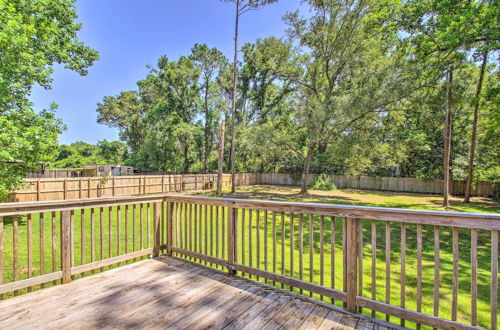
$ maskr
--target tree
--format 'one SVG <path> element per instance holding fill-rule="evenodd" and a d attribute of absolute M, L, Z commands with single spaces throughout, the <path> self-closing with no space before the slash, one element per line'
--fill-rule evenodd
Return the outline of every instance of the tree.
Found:
<path fill-rule="evenodd" d="M 220 51 L 215 48 L 209 48 L 205 45 L 195 44 L 192 50 L 192 58 L 201 71 L 203 91 L 203 99 L 205 120 L 204 137 L 203 169 L 204 173 L 208 173 L 208 162 L 210 154 L 212 150 L 214 132 L 215 126 L 214 119 L 216 115 L 216 109 L 210 107 L 210 94 L 211 88 L 214 89 L 213 84 L 215 84 L 214 80 L 217 76 L 221 68 L 225 65 L 226 59 Z M 216 101 L 214 105 L 219 105 Z"/>
<path fill-rule="evenodd" d="M 303 171 L 301 187 L 301 193 L 307 193 L 307 180 L 316 147 L 323 152 L 333 138 L 337 138 L 355 128 L 362 119 L 372 116 L 375 123 L 388 111 L 387 106 L 401 99 L 407 89 L 404 80 L 403 63 L 399 63 L 400 57 L 395 53 L 391 53 L 392 45 L 384 40 L 377 29 L 369 30 L 367 18 L 376 2 L 365 0 L 353 2 L 349 1 L 309 1 L 311 15 L 308 19 L 300 18 L 297 12 L 288 14 L 286 19 L 289 26 L 289 35 L 307 50 L 305 54 L 304 74 L 295 81 L 301 88 L 297 117 L 298 121 L 303 127 L 306 139 Z"/>
<path fill-rule="evenodd" d="M 104 97 L 103 101 L 97 104 L 97 123 L 104 124 L 109 126 L 118 128 L 120 137 L 124 141 L 126 141 L 133 151 L 139 150 L 144 142 L 147 131 L 143 121 L 146 110 L 138 92 L 132 91 L 127 92 L 122 92 L 116 96 L 108 96 Z"/>
<path fill-rule="evenodd" d="M 278 0 L 222 0 L 220 1 L 233 3 L 235 4 L 234 47 L 233 72 L 233 87 L 232 92 L 231 115 L 231 186 L 231 190 L 233 194 L 236 188 L 235 175 L 235 143 L 236 145 L 235 136 L 236 114 L 237 84 L 238 53 L 238 41 L 239 19 L 245 13 L 249 11 L 258 9 L 268 4 L 276 2 Z"/>
<path fill-rule="evenodd" d="M 77 33 L 82 27 L 81 23 L 76 23 L 77 16 L 73 0 L 48 0 L 35 2 L 18 0 L 0 0 L 0 47 L 1 51 L 0 64 L 0 113 L 4 113 L 8 109 L 25 109 L 31 105 L 27 99 L 33 86 L 37 84 L 45 88 L 50 88 L 51 81 L 52 67 L 54 63 L 65 64 L 66 68 L 77 72 L 82 75 L 87 75 L 87 70 L 98 58 L 98 53 L 78 40 Z"/>
<path fill-rule="evenodd" d="M 0 0 L 0 198 L 5 198 L 6 194 L 20 185 L 26 173 L 40 169 L 40 163 L 50 160 L 57 148 L 57 136 L 65 129 L 61 121 L 55 118 L 56 105 L 52 104 L 49 109 L 36 113 L 28 99 L 34 85 L 38 84 L 46 89 L 50 88 L 51 82 L 52 67 L 55 63 L 62 64 L 67 68 L 83 75 L 87 75 L 87 70 L 98 58 L 98 53 L 78 40 L 77 33 L 81 28 L 81 24 L 75 22 L 77 18 L 73 0 L 48 0 L 44 1 Z"/>
<path fill-rule="evenodd" d="M 444 187 L 443 206 L 449 207 L 448 196 L 450 176 L 449 172 L 452 134 L 451 119 L 452 113 L 452 75 L 453 67 L 462 62 L 466 56 L 465 52 L 480 45 L 484 49 L 499 49 L 500 34 L 498 27 L 498 7 L 494 2 L 486 1 L 469 1 L 465 0 L 453 1 L 425 0 L 427 1 L 408 0 L 400 2 L 400 17 L 401 27 L 407 35 L 406 39 L 413 55 L 422 60 L 438 66 L 447 67 L 440 72 L 447 72 L 448 88 L 445 116 L 445 142 L 443 167 Z"/>
<path fill-rule="evenodd" d="M 22 184 L 22 180 L 28 172 L 38 170 L 41 168 L 40 162 L 47 162 L 51 160 L 58 148 L 57 136 L 64 130 L 64 126 L 60 120 L 55 118 L 55 111 L 56 107 L 53 103 L 50 109 L 36 113 L 27 107 L 20 110 L 12 110 L 5 114 L 0 115 L 0 200 L 5 200 L 9 193 L 18 187 Z"/>

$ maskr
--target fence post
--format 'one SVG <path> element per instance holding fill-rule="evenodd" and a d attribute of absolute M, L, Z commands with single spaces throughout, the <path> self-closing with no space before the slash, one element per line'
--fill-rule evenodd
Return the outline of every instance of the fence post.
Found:
<path fill-rule="evenodd" d="M 173 211 L 174 203 L 172 202 L 167 202 L 167 243 L 166 241 L 167 247 L 167 254 L 172 257 L 173 237 Z"/>
<path fill-rule="evenodd" d="M 234 269 L 234 265 L 237 261 L 237 209 L 229 206 L 228 213 L 228 224 L 227 222 L 228 230 L 228 264 L 227 266 L 229 275 L 236 275 L 236 270 Z"/>
<path fill-rule="evenodd" d="M 79 199 L 82 199 L 82 188 L 83 190 L 82 185 L 82 179 L 80 176 L 79 183 Z"/>
<path fill-rule="evenodd" d="M 40 201 L 41 199 L 40 183 L 40 179 L 38 179 L 37 182 L 37 201 Z"/>
<path fill-rule="evenodd" d="M 67 179 L 64 179 L 63 182 L 63 200 L 66 200 L 67 198 Z"/>
<path fill-rule="evenodd" d="M 112 195 L 114 198 L 116 194 L 115 185 L 115 178 L 113 175 L 112 180 Z"/>
<path fill-rule="evenodd" d="M 165 191 L 165 177 L 166 176 L 162 175 L 162 180 L 161 178 L 162 185 L 161 192 L 164 193 Z"/>
<path fill-rule="evenodd" d="M 346 299 L 347 309 L 349 312 L 356 313 L 357 311 L 356 301 L 357 291 L 357 276 L 358 245 L 359 245 L 358 238 L 358 230 L 359 226 L 358 223 L 361 219 L 351 218 L 347 218 L 346 243 L 346 249 L 345 253 L 347 254 L 346 267 L 347 272 L 346 273 L 347 277 L 346 290 L 347 295 Z"/>
<path fill-rule="evenodd" d="M 161 213 L 160 208 L 161 210 L 161 205 L 159 202 L 155 202 L 154 205 L 154 243 L 153 256 L 155 257 L 159 257 L 160 253 L 160 248 L 161 243 L 160 234 L 160 217 Z"/>
<path fill-rule="evenodd" d="M 62 270 L 63 276 L 62 280 L 63 284 L 71 282 L 71 230 L 70 221 L 71 211 L 61 211 L 61 229 L 62 227 L 61 236 L 61 241 L 62 251 L 61 255 L 62 261 Z"/>

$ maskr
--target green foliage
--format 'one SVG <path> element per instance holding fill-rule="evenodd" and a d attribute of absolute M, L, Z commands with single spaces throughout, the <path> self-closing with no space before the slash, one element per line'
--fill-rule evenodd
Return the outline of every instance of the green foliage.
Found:
<path fill-rule="evenodd" d="M 26 172 L 39 170 L 41 166 L 40 162 L 44 162 L 49 161 L 58 148 L 57 136 L 65 129 L 61 121 L 55 118 L 55 104 L 51 109 L 42 111 L 37 114 L 30 109 L 14 110 L 0 116 L 0 201 L 5 200 L 8 193 L 14 189 L 19 188 Z"/>
<path fill-rule="evenodd" d="M 332 176 L 324 173 L 316 176 L 315 176 L 313 181 L 310 185 L 310 189 L 317 190 L 328 191 L 332 191 L 337 189 Z"/>
<path fill-rule="evenodd" d="M 27 172 L 39 170 L 42 162 L 51 160 L 58 147 L 57 136 L 65 129 L 60 120 L 55 118 L 56 105 L 52 104 L 50 109 L 36 113 L 28 99 L 33 86 L 37 84 L 48 89 L 51 83 L 52 66 L 57 63 L 82 75 L 86 74 L 88 69 L 98 57 L 98 53 L 78 40 L 77 33 L 81 28 L 81 24 L 75 22 L 77 18 L 73 0 L 36 0 L 32 1 L 18 0 L 0 0 L 0 200 L 4 198 L 8 192 L 18 187 Z"/>
<path fill-rule="evenodd" d="M 6 109 L 29 105 L 27 98 L 34 83 L 49 89 L 51 81 L 52 67 L 54 63 L 65 64 L 65 67 L 83 75 L 87 74 L 87 70 L 98 58 L 98 53 L 85 45 L 77 39 L 77 33 L 81 28 L 81 24 L 75 22 L 77 18 L 73 0 L 36 0 L 32 1 L 18 0 L 0 0 L 0 108 L 2 113 Z"/>
<path fill-rule="evenodd" d="M 95 145 L 89 144 L 81 141 L 75 142 L 70 145 L 62 145 L 57 156 L 53 160 L 50 165 L 52 168 L 80 168 L 86 165 L 93 164 L 123 164 L 127 162 L 127 148 L 126 144 L 120 141 L 115 141 L 109 142 L 106 140 L 101 140 Z"/>

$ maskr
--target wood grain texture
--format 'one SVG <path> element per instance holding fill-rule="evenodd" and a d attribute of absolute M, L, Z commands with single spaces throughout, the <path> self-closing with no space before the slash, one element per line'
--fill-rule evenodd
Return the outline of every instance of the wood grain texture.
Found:
<path fill-rule="evenodd" d="M 335 318 L 338 329 L 359 324 L 359 319 L 323 305 L 318 305 L 312 302 L 246 279 L 227 276 L 223 273 L 171 257 L 160 257 L 117 268 L 100 274 L 94 275 L 60 286 L 0 302 L 0 329 L 19 328 L 31 328 L 35 324 L 43 324 L 45 329 L 78 328 L 98 329 L 107 328 L 207 328 L 221 329 L 290 328 L 315 328 L 326 320 L 328 325 Z M 49 274 L 44 279 L 49 281 L 62 276 L 60 272 L 53 275 Z M 366 329 L 375 328 L 375 323 L 365 323 Z"/>

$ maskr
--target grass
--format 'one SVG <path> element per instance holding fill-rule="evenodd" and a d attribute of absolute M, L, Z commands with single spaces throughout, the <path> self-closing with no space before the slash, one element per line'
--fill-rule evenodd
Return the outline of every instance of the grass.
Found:
<path fill-rule="evenodd" d="M 500 201 L 491 198 L 471 197 L 471 203 L 463 203 L 463 197 L 458 197 L 452 196 L 450 199 L 450 208 L 446 209 L 442 207 L 442 196 L 421 194 L 387 192 L 347 189 L 328 191 L 310 190 L 306 196 L 300 194 L 300 188 L 293 186 L 282 186 L 261 185 L 257 186 L 239 187 L 235 194 L 230 194 L 227 189 L 222 193 L 226 197 L 249 199 L 281 200 L 295 202 L 310 202 L 336 204 L 358 205 L 384 207 L 445 211 L 470 212 L 500 213 Z M 205 195 L 215 196 L 213 191 L 207 192 L 198 192 Z"/>
<path fill-rule="evenodd" d="M 443 211 L 441 196 L 353 190 L 338 190 L 331 192 L 311 191 L 305 196 L 300 195 L 298 187 L 274 186 L 241 187 L 236 194 L 224 193 L 225 197 L 253 199 L 282 200 L 300 202 L 313 202 L 433 210 Z M 399 306 L 401 301 L 401 225 L 396 223 L 390 223 L 390 241 L 386 241 L 386 228 L 382 222 L 376 222 L 376 300 Z M 478 231 L 478 325 L 490 329 L 491 234 L 487 231 Z M 459 270 L 458 321 L 471 324 L 471 270 L 470 229 L 459 229 Z M 439 316 L 451 319 L 453 258 L 451 229 L 443 227 L 440 230 L 440 301 Z M 434 265 L 434 226 L 423 226 L 423 244 L 422 313 L 433 315 Z M 309 233 L 309 222 L 307 218 L 303 219 L 304 233 L 303 259 L 304 267 L 303 278 L 309 281 L 311 272 L 314 283 L 320 283 L 320 251 L 319 216 L 313 216 L 314 231 Z M 330 270 L 333 262 L 335 269 L 335 288 L 342 290 L 342 223 L 340 218 L 335 218 L 336 236 L 336 254 L 334 262 L 331 257 L 329 240 L 331 219 L 325 216 L 324 222 L 325 234 L 324 259 L 324 285 L 331 286 Z M 416 225 L 407 225 L 406 270 L 406 308 L 416 311 L 417 259 Z M 371 221 L 363 220 L 363 297 L 372 298 L 371 255 Z M 461 198 L 452 197 L 450 211 L 500 213 L 500 204 L 496 200 L 484 198 L 473 198 L 470 204 L 462 203 Z M 282 270 L 281 254 L 281 243 L 286 255 L 284 264 L 285 274 L 290 274 L 290 213 L 285 215 L 285 236 L 282 244 L 281 235 L 280 220 L 277 221 L 277 269 Z M 294 251 L 295 277 L 300 278 L 296 268 L 299 263 L 298 250 L 298 219 L 295 214 L 294 225 L 295 241 Z M 389 281 L 390 295 L 386 297 L 386 263 L 385 250 L 389 243 L 391 253 Z M 240 261 L 244 254 L 248 264 L 249 255 L 248 246 L 243 252 L 240 239 L 239 248 Z M 312 268 L 310 261 L 309 236 L 313 235 Z M 254 221 L 252 228 L 253 242 L 256 241 L 256 226 Z M 268 219 L 267 233 L 272 233 L 272 221 Z M 268 234 L 269 245 L 273 239 L 272 234 Z M 261 239 L 261 251 L 265 251 L 264 244 Z M 376 317 L 385 319 L 384 315 L 377 313 Z M 213 192 L 200 192 L 206 195 L 213 195 Z M 248 229 L 244 237 L 248 244 Z M 392 317 L 390 321 L 398 323 L 398 319 Z M 260 215 L 261 227 L 265 216 Z M 405 326 L 416 326 L 407 321 Z M 371 311 L 363 310 L 366 314 L 371 315 Z M 256 264 L 254 252 L 252 263 Z M 239 218 L 241 222 L 242 215 L 240 210 Z M 267 247 L 270 254 L 273 248 Z M 259 267 L 264 268 L 262 260 Z M 264 228 L 260 228 L 261 236 Z M 253 212 L 254 220 L 257 213 Z"/>
<path fill-rule="evenodd" d="M 241 209 L 238 218 L 238 262 L 273 271 L 300 278 L 299 234 L 301 224 L 297 213 L 293 219 L 294 244 L 291 246 L 291 215 L 285 212 L 282 225 L 281 214 L 276 214 L 276 235 L 273 235 L 274 219 L 272 212 L 267 213 L 267 224 L 265 212 L 245 211 L 245 221 Z M 373 192 L 353 190 L 339 190 L 332 192 L 311 191 L 308 196 L 300 196 L 296 187 L 255 186 L 242 188 L 234 195 L 225 194 L 229 197 L 315 202 L 441 210 L 440 196 Z M 382 222 L 377 222 L 376 285 L 376 299 L 383 302 L 387 300 L 398 307 L 401 299 L 400 286 L 401 226 L 395 222 L 390 225 L 391 233 L 390 240 L 386 240 L 386 228 Z M 222 245 L 226 244 L 222 209 L 206 208 L 211 216 L 206 217 L 198 205 L 196 214 L 176 210 L 178 229 L 183 228 L 188 232 L 178 233 L 178 238 L 190 233 L 192 245 L 198 251 L 221 257 Z M 330 287 L 334 278 L 336 289 L 342 290 L 343 277 L 342 234 L 342 218 L 324 217 L 323 285 Z M 479 231 L 478 242 L 478 325 L 489 329 L 490 307 L 491 257 L 490 232 Z M 313 283 L 321 283 L 320 259 L 320 218 L 316 216 L 305 216 L 302 221 L 303 233 L 302 278 L 308 282 L 312 276 Z M 470 323 L 470 230 L 460 229 L 458 322 Z M 451 318 L 452 249 L 451 242 L 451 230 L 443 227 L 441 231 L 441 262 L 440 305 L 439 316 L 446 318 Z M 423 291 L 422 312 L 433 315 L 434 266 L 433 226 L 423 226 Z M 416 226 L 407 225 L 406 308 L 416 310 L 416 277 L 417 269 Z M 95 260 L 101 259 L 101 243 L 103 248 L 102 258 L 109 258 L 109 208 L 103 208 L 102 228 L 98 209 L 95 210 Z M 364 244 L 363 255 L 363 296 L 370 298 L 372 293 L 371 262 L 371 222 L 367 219 L 363 223 Z M 454 211 L 480 212 L 500 212 L 500 205 L 495 200 L 474 198 L 472 204 L 464 204 L 457 198 L 452 198 L 451 204 Z M 4 282 L 13 281 L 12 218 L 5 218 L 4 223 Z M 117 232 L 117 208 L 111 208 L 112 238 L 112 256 L 125 253 L 125 207 L 120 210 L 121 236 Z M 19 279 L 27 278 L 27 217 L 21 217 L 19 224 Z M 150 212 L 149 245 L 147 240 L 148 234 L 147 217 L 144 218 L 141 231 L 139 209 L 136 209 L 135 250 L 140 250 L 140 236 L 144 247 L 151 247 L 153 239 L 152 217 Z M 33 276 L 40 275 L 40 224 L 39 215 L 32 216 L 33 257 Z M 44 215 L 44 262 L 45 274 L 52 271 L 51 245 L 52 225 L 51 213 Z M 74 257 L 76 266 L 81 265 L 81 211 L 74 211 Z M 83 227 L 85 246 L 82 263 L 89 263 L 91 259 L 90 241 L 91 237 L 90 213 L 88 209 L 84 215 Z M 129 221 L 128 252 L 133 251 L 132 230 L 133 209 L 127 212 Z M 60 261 L 59 219 L 56 213 L 56 261 Z M 385 247 L 389 244 L 391 252 L 389 278 L 386 277 Z M 333 220 L 335 227 L 335 259 L 331 254 L 331 226 Z M 390 294 L 387 298 L 385 282 L 389 279 Z M 116 250 L 118 239 L 121 243 L 120 251 Z M 385 315 L 377 313 L 376 317 L 385 319 Z M 313 225 L 313 231 L 309 231 L 310 219 Z M 399 322 L 397 318 L 391 317 L 391 322 Z M 292 260 L 295 270 L 291 273 Z M 197 192 L 210 195 L 213 192 Z M 205 248 L 205 232 L 208 244 Z M 332 266 L 336 269 L 332 278 Z M 372 314 L 366 308 L 363 313 Z M 61 266 L 56 262 L 56 271 Z M 415 326 L 407 321 L 406 326 Z M 103 233 L 102 240 L 100 236 L 101 228 Z M 216 254 L 216 241 L 219 246 Z"/>

